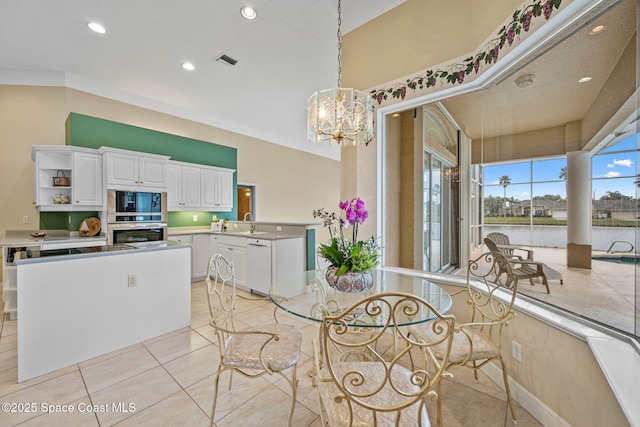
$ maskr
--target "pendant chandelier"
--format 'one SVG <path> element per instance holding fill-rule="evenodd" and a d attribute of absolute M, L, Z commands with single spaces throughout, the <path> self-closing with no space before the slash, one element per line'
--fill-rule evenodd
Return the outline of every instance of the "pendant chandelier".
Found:
<path fill-rule="evenodd" d="M 341 88 L 341 1 L 338 0 L 338 84 L 336 88 L 321 90 L 309 97 L 307 105 L 307 122 L 308 138 L 310 142 L 321 144 L 327 142 L 331 146 L 340 146 L 367 145 L 373 139 L 373 105 L 371 97 L 366 93 L 350 88 Z"/>

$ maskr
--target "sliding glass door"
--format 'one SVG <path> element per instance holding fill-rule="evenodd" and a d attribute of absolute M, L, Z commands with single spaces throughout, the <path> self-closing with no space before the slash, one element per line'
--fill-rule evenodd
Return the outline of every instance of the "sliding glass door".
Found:
<path fill-rule="evenodd" d="M 441 271 L 451 264 L 451 190 L 450 179 L 452 172 L 451 167 L 446 165 L 431 152 L 425 148 L 423 158 L 423 269 L 427 271 Z"/>

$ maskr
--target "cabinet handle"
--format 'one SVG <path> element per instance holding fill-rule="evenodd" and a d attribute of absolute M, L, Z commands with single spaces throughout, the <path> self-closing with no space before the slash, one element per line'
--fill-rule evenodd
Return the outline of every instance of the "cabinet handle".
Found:
<path fill-rule="evenodd" d="M 79 203 L 79 200 L 75 200 L 75 203 Z"/>

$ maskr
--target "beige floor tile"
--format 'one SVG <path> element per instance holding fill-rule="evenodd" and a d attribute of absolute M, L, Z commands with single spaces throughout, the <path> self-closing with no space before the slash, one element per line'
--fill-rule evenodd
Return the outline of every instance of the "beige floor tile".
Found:
<path fill-rule="evenodd" d="M 119 423 L 117 426 L 122 427 L 132 426 L 135 427 L 148 427 L 173 426 L 204 427 L 209 426 L 209 419 L 193 400 L 183 390 L 173 395 L 150 407 L 141 411 Z"/>
<path fill-rule="evenodd" d="M 196 332 L 191 329 L 183 329 L 181 332 L 162 339 L 155 339 L 153 342 L 143 343 L 149 351 L 160 363 L 164 363 L 191 352 L 211 344 L 209 341 Z"/>
<path fill-rule="evenodd" d="M 253 398 L 228 415 L 216 422 L 217 427 L 236 426 L 255 426 L 266 425 L 265 422 L 273 426 L 280 425 L 285 426 L 288 418 L 291 401 L 291 397 L 276 387 L 267 387 L 260 395 Z M 298 402 L 295 406 L 292 425 L 297 426 L 305 426 L 310 424 L 316 419 L 317 415 Z"/>
<path fill-rule="evenodd" d="M 61 405 L 68 404 L 88 396 L 80 372 L 76 371 L 63 375 L 33 386 L 25 388 L 2 397 L 3 402 L 14 403 L 35 403 L 36 407 L 34 412 L 11 413 L 2 413 L 2 418 L 6 418 L 6 425 L 15 425 L 19 423 L 43 414 L 41 410 L 41 405 Z M 1 424 L 5 424 L 4 420 Z"/>
<path fill-rule="evenodd" d="M 507 414 L 508 408 L 505 395 L 501 399 L 479 391 L 470 390 L 465 386 L 452 381 L 444 380 L 442 388 L 443 421 L 446 425 L 475 426 L 512 426 L 510 414 Z M 537 426 L 542 425 L 515 403 L 518 425 Z M 437 412 L 435 402 L 428 402 L 429 417 L 435 417 Z"/>
<path fill-rule="evenodd" d="M 211 317 L 209 312 L 208 309 L 207 310 L 198 312 L 192 312 L 191 321 L 191 326 L 192 328 L 196 328 L 208 325 Z"/>
<path fill-rule="evenodd" d="M 141 343 L 137 343 L 130 346 L 125 347 L 115 351 L 89 359 L 79 363 L 79 367 L 82 368 L 92 365 L 129 352 L 142 349 L 143 347 Z"/>
<path fill-rule="evenodd" d="M 184 388 L 188 387 L 215 373 L 218 365 L 219 357 L 219 350 L 211 344 L 195 351 L 166 363 L 164 366 L 173 378 Z"/>
<path fill-rule="evenodd" d="M 4 352 L 10 350 L 16 349 L 17 347 L 17 334 L 11 334 L 13 335 L 1 336 L 0 339 L 0 352 Z"/>
<path fill-rule="evenodd" d="M 152 369 L 91 394 L 92 402 L 96 405 L 105 405 L 113 410 L 97 414 L 99 420 L 101 425 L 112 425 L 130 416 L 131 412 L 116 411 L 117 408 L 130 408 L 130 404 L 134 406 L 136 412 L 141 411 L 180 391 L 180 387 L 166 371 L 163 367 L 159 366 Z M 119 407 L 113 408 L 113 404 L 123 404 Z"/>
<path fill-rule="evenodd" d="M 107 359 L 91 365 L 80 368 L 89 393 L 93 393 L 104 388 L 160 365 L 155 358 L 143 347 Z"/>
<path fill-rule="evenodd" d="M 48 413 L 46 413 L 20 424 L 21 427 L 98 427 L 99 425 L 97 417 L 89 398 L 85 398 L 72 402 L 69 406 L 73 407 L 73 412 L 56 412 L 56 409 Z"/>
<path fill-rule="evenodd" d="M 159 336 L 143 341 L 141 345 L 146 346 L 149 344 L 153 344 L 160 341 L 163 341 L 174 336 L 182 334 L 191 330 L 191 327 L 185 327 L 178 329 Z"/>
<path fill-rule="evenodd" d="M 249 309 L 242 311 L 236 311 L 234 314 L 234 319 L 240 321 L 253 325 L 271 324 L 276 323 L 273 315 L 274 313 L 273 308 L 265 307 L 257 307 L 253 309 Z"/>
<path fill-rule="evenodd" d="M 0 334 L 1 336 L 16 335 L 17 333 L 17 320 L 5 320 L 2 325 L 2 330 Z"/>
<path fill-rule="evenodd" d="M 319 414 L 318 389 L 313 386 L 312 378 L 311 374 L 313 373 L 313 360 L 309 359 L 304 363 L 299 364 L 297 370 L 297 376 L 296 399 L 299 403 L 303 405 L 312 412 Z M 291 389 L 289 385 L 286 381 L 279 381 L 274 384 L 287 395 L 291 395 Z"/>
<path fill-rule="evenodd" d="M 195 328 L 194 328 L 196 332 L 205 338 L 211 343 L 217 345 L 218 340 L 216 332 L 214 328 L 207 324 L 207 325 L 202 326 Z"/>
<path fill-rule="evenodd" d="M 216 407 L 216 419 L 221 419 L 245 403 L 252 398 L 259 395 L 267 388 L 274 387 L 262 378 L 249 378 L 237 373 L 233 375 L 232 387 L 229 392 L 229 381 L 230 373 L 226 372 L 221 375 L 219 382 L 219 389 Z M 187 392 L 207 415 L 210 416 L 213 399 L 214 381 L 216 376 L 212 375 L 186 389 Z"/>
<path fill-rule="evenodd" d="M 17 348 L 14 348 L 0 353 L 0 365 L 4 369 L 8 369 L 17 368 Z"/>
<path fill-rule="evenodd" d="M 79 369 L 77 365 L 74 365 L 46 374 L 18 383 L 18 372 L 17 368 L 8 369 L 0 372 L 0 396 L 3 396 L 25 388 L 33 386 L 58 377 L 74 372 L 79 372 Z"/>

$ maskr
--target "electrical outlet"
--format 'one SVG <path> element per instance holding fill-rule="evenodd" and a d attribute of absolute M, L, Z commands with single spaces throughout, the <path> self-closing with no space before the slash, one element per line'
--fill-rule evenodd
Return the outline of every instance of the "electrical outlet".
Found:
<path fill-rule="evenodd" d="M 282 231 L 282 227 L 280 226 L 276 226 L 276 231 Z"/>
<path fill-rule="evenodd" d="M 29 217 L 27 216 L 23 216 L 22 221 L 23 224 L 28 224 L 29 222 Z"/>
<path fill-rule="evenodd" d="M 512 341 L 512 357 L 519 362 L 522 362 L 522 349 L 521 344 L 515 341 Z"/>
<path fill-rule="evenodd" d="M 135 274 L 130 274 L 128 277 L 128 287 L 133 287 L 137 286 L 137 275 Z"/>
<path fill-rule="evenodd" d="M 193 215 L 193 222 L 197 222 L 198 220 L 198 215 Z"/>

